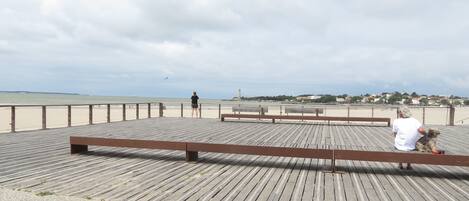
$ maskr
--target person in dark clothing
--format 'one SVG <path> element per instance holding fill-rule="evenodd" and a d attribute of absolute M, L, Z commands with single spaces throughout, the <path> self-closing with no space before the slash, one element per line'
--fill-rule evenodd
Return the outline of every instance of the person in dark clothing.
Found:
<path fill-rule="evenodd" d="M 199 116 L 198 111 L 198 101 L 199 97 L 197 95 L 195 91 L 194 90 L 192 97 L 191 96 L 192 112 L 192 117 L 194 117 L 194 110 L 196 114 L 196 119 Z"/>

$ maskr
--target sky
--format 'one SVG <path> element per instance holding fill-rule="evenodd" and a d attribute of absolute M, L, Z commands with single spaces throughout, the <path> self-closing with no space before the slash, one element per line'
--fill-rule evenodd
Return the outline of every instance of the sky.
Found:
<path fill-rule="evenodd" d="M 202 98 L 232 98 L 240 88 L 243 96 L 319 94 L 358 94 L 401 91 L 429 94 L 469 96 L 469 0 L 430 1 L 426 0 L 353 0 L 349 1 L 291 0 L 287 1 L 271 0 L 173 0 L 169 1 L 149 0 L 2 0 L 0 4 L 0 91 L 22 90 L 33 91 L 68 92 L 96 95 L 142 96 L 163 97 L 188 97 L 194 89 Z"/>

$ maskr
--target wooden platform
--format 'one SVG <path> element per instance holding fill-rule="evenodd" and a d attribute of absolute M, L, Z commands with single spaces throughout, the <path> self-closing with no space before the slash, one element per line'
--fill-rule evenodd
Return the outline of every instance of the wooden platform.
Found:
<path fill-rule="evenodd" d="M 155 118 L 136 121 L 131 121 L 97 125 L 0 135 L 0 187 L 36 192 L 52 192 L 56 194 L 87 198 L 111 200 L 467 200 L 469 196 L 469 168 L 461 167 L 414 165 L 414 171 L 397 170 L 397 164 L 354 161 L 337 161 L 338 169 L 343 174 L 333 174 L 325 172 L 328 161 L 321 159 L 311 159 L 210 153 L 200 153 L 198 163 L 185 163 L 183 152 L 173 151 L 102 147 L 93 147 L 88 154 L 70 155 L 68 139 L 72 135 L 143 139 L 221 143 L 293 147 L 333 147 L 361 150 L 392 150 L 393 138 L 389 127 L 308 124 L 304 123 L 287 124 L 224 122 L 214 119 Z M 469 154 L 469 127 L 439 127 L 442 131 L 440 142 L 441 147 L 451 153 L 460 154 Z"/>

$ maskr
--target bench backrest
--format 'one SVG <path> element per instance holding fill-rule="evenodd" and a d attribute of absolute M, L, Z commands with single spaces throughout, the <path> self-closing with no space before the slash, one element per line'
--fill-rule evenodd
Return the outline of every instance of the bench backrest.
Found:
<path fill-rule="evenodd" d="M 321 108 L 314 108 L 306 107 L 290 106 L 286 106 L 285 109 L 285 113 L 304 113 L 323 114 L 323 109 Z"/>
<path fill-rule="evenodd" d="M 269 112 L 268 111 L 268 107 L 266 106 L 246 106 L 240 105 L 242 106 L 233 106 L 232 109 L 233 112 L 256 112 L 258 113 L 263 111 L 265 113 Z"/>

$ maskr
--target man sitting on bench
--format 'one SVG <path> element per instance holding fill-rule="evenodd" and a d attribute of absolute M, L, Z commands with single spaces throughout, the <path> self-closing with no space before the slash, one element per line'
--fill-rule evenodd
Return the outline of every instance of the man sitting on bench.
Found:
<path fill-rule="evenodd" d="M 425 134 L 425 130 L 420 122 L 411 116 L 411 113 L 408 107 L 404 106 L 399 109 L 399 114 L 400 118 L 393 121 L 392 131 L 395 137 L 395 142 L 394 146 L 397 150 L 404 151 L 414 151 L 416 148 L 416 144 L 420 137 Z M 408 170 L 412 169 L 411 164 L 407 162 L 407 168 Z M 402 163 L 399 163 L 399 169 L 403 169 Z"/>

